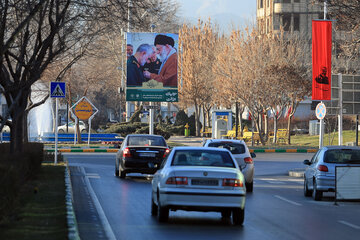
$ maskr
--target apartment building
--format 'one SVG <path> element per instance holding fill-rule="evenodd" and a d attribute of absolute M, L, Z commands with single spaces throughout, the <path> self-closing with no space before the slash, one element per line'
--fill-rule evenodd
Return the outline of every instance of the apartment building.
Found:
<path fill-rule="evenodd" d="M 281 26 L 285 32 L 289 31 L 296 32 L 309 39 L 311 38 L 311 26 L 313 19 L 324 19 L 323 4 L 313 4 L 311 0 L 257 0 L 257 23 L 260 30 L 264 33 L 276 32 L 280 31 Z"/>

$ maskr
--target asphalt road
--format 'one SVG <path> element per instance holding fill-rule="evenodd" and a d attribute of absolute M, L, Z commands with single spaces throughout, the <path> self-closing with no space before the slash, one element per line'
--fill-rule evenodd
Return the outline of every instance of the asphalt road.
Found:
<path fill-rule="evenodd" d="M 317 202 L 303 196 L 303 182 L 301 178 L 294 178 L 287 175 L 288 170 L 304 167 L 302 160 L 311 158 L 312 154 L 288 153 L 259 153 L 255 159 L 255 173 L 254 192 L 247 195 L 244 227 L 233 226 L 227 221 L 222 219 L 219 213 L 186 212 L 184 211 L 170 212 L 169 223 L 160 224 L 150 214 L 151 177 L 134 174 L 124 180 L 114 177 L 114 166 L 115 154 L 77 154 L 64 154 L 69 163 L 74 194 L 74 206 L 81 239 L 118 239 L 122 240 L 151 239 L 159 240 L 164 239 L 197 239 L 277 239 L 320 239 L 357 239 L 360 234 L 360 202 L 339 202 L 334 205 L 334 193 L 326 193 L 323 201 Z"/>

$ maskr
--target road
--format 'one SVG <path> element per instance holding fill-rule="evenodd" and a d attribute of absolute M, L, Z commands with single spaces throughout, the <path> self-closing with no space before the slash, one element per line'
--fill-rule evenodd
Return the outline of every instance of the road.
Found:
<path fill-rule="evenodd" d="M 74 206 L 81 239 L 118 239 L 122 240 L 151 239 L 161 240 L 170 239 L 228 239 L 284 239 L 288 240 L 293 239 L 357 239 L 360 234 L 360 202 L 339 202 L 334 205 L 334 193 L 325 193 L 323 201 L 317 202 L 303 196 L 303 182 L 301 178 L 294 178 L 287 175 L 288 170 L 296 168 L 303 168 L 302 161 L 311 158 L 312 154 L 290 153 L 259 153 L 255 159 L 255 171 L 254 192 L 247 195 L 244 227 L 232 226 L 227 220 L 222 220 L 219 213 L 186 212 L 184 211 L 170 212 L 169 223 L 160 224 L 150 214 L 151 177 L 134 174 L 124 180 L 114 177 L 114 165 L 115 155 L 110 153 L 106 154 L 83 154 L 69 153 L 64 155 L 69 162 L 74 195 Z"/>

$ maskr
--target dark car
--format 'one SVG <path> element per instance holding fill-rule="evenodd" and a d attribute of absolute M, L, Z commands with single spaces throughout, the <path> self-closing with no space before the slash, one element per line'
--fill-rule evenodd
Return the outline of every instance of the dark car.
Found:
<path fill-rule="evenodd" d="M 125 178 L 127 173 L 137 173 L 154 174 L 159 168 L 162 162 L 167 155 L 170 151 L 168 146 L 165 140 L 162 136 L 157 135 L 141 134 L 128 134 L 122 144 L 119 151 L 117 152 L 115 164 L 115 176 L 120 176 L 120 178 Z"/>

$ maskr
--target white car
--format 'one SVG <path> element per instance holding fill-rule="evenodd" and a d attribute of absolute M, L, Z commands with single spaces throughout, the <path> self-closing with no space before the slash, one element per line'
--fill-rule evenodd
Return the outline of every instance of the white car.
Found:
<path fill-rule="evenodd" d="M 79 121 L 79 128 L 81 133 L 87 133 L 87 131 L 85 123 L 83 121 Z M 74 133 L 75 131 L 75 123 L 73 122 L 69 122 L 68 127 L 68 131 L 67 133 Z M 58 133 L 66 133 L 66 128 L 66 124 L 59 126 L 58 129 Z"/>
<path fill-rule="evenodd" d="M 196 147 L 174 147 L 159 169 L 153 177 L 152 184 L 151 215 L 158 217 L 159 222 L 163 222 L 168 221 L 169 211 L 183 210 L 192 211 L 212 211 L 221 212 L 223 218 L 229 218 L 232 214 L 232 220 L 234 225 L 242 225 L 244 220 L 245 200 L 246 192 L 244 178 L 235 159 L 227 149 Z"/>
<path fill-rule="evenodd" d="M 210 147 L 225 148 L 229 150 L 237 161 L 238 164 L 245 178 L 245 183 L 247 192 L 253 192 L 254 165 L 253 158 L 255 158 L 257 154 L 250 152 L 246 144 L 243 140 L 223 139 L 208 139 L 203 146 L 206 147 Z"/>

